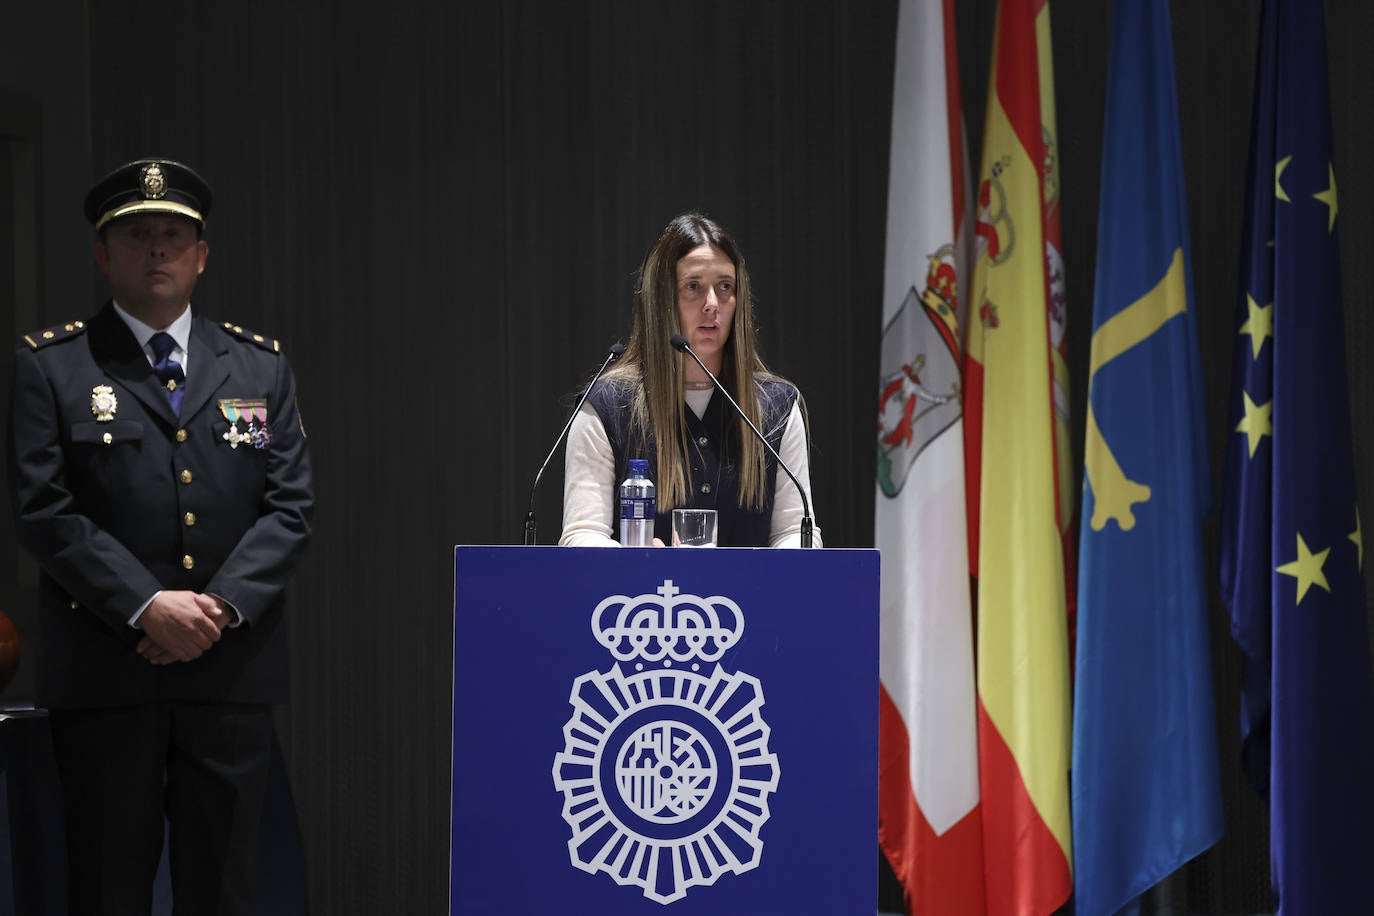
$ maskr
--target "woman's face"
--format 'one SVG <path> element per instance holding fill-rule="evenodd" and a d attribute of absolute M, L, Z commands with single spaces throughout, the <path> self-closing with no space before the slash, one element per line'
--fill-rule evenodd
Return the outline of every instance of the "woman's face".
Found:
<path fill-rule="evenodd" d="M 708 244 L 703 244 L 685 254 L 676 265 L 676 299 L 680 322 L 680 331 L 695 352 L 713 373 L 719 374 L 723 360 L 723 352 L 730 335 L 736 304 L 736 274 L 734 264 L 721 250 Z"/>

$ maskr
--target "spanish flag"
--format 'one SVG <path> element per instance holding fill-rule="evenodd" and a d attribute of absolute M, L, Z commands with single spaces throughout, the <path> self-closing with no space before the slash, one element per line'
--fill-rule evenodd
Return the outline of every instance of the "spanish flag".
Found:
<path fill-rule="evenodd" d="M 1073 531 L 1062 259 L 1059 252 L 1058 188 L 1048 0 L 1001 0 L 998 7 L 977 203 L 977 250 L 970 307 L 965 383 L 971 565 L 976 577 L 980 787 L 984 841 L 987 911 L 991 914 L 1050 914 L 1067 900 L 1072 890 L 1069 788 L 1071 722 L 1069 618 Z"/>

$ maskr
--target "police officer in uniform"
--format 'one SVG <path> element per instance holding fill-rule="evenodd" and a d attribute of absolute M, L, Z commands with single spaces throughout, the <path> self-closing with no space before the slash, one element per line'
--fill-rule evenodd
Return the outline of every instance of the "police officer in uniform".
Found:
<path fill-rule="evenodd" d="M 86 216 L 95 226 L 94 261 L 109 281 L 111 298 L 95 316 L 26 334 L 17 349 L 10 427 L 10 487 L 19 540 L 41 566 L 38 698 L 48 708 L 65 801 L 71 913 L 148 913 L 167 820 L 174 900 L 178 913 L 223 914 L 249 912 L 252 868 L 273 740 L 270 705 L 287 699 L 288 665 L 285 589 L 309 539 L 313 497 L 311 471 L 292 371 L 277 341 L 230 322 L 211 321 L 194 310 L 190 295 L 209 253 L 202 234 L 211 204 L 211 189 L 191 168 L 173 161 L 147 158 L 121 166 L 95 185 L 85 199 Z"/>

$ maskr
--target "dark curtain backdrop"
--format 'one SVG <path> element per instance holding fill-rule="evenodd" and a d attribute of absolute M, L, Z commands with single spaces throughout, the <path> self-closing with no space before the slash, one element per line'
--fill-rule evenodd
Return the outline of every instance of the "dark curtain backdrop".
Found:
<path fill-rule="evenodd" d="M 633 274 L 649 242 L 676 212 L 701 208 L 735 232 L 755 280 L 764 359 L 803 388 L 811 411 L 815 512 L 829 546 L 872 546 L 873 442 L 895 4 L 724 0 L 694 4 L 481 2 L 337 3 L 323 1 L 168 4 L 137 0 L 54 0 L 0 11 L 0 160 L 37 200 L 36 234 L 37 290 L 8 304 L 12 332 L 93 312 L 101 294 L 79 205 L 88 183 L 114 164 L 151 153 L 185 159 L 207 176 L 217 192 L 208 269 L 194 298 L 199 311 L 280 337 L 297 370 L 320 496 L 315 543 L 293 587 L 294 699 L 280 719 L 306 843 L 316 913 L 440 912 L 446 905 L 453 544 L 518 543 L 531 479 L 570 407 L 570 396 L 628 329 Z M 1221 465 L 1258 2 L 1218 0 L 1172 5 L 1213 468 Z M 1076 430 L 1084 412 L 1109 7 L 1103 0 L 1052 0 Z M 1374 29 L 1374 6 L 1328 3 L 1352 395 L 1359 457 L 1374 449 L 1374 375 L 1362 358 L 1374 342 L 1371 181 L 1361 155 L 1374 141 L 1364 44 Z M 1218 718 L 1226 776 L 1227 838 L 1157 893 L 1151 905 L 1204 913 L 1253 913 L 1268 906 L 1264 811 L 1239 778 L 1236 726 L 1237 657 L 1213 602 Z M 977 168 L 995 0 L 958 0 L 966 121 Z M 5 603 L 33 642 L 31 565 L 3 557 Z M 557 540 L 561 507 L 561 454 L 545 477 L 536 505 L 541 544 Z M 1374 474 L 1362 463 L 1362 502 L 1374 505 Z M 533 661 L 511 651 L 512 678 Z M 30 670 L 6 694 L 32 690 Z"/>

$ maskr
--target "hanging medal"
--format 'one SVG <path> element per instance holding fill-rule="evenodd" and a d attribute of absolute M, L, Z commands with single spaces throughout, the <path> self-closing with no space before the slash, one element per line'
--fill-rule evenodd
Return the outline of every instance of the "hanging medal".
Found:
<path fill-rule="evenodd" d="M 272 437 L 267 425 L 267 410 L 265 401 L 258 401 L 247 402 L 252 420 L 249 427 L 249 437 L 254 448 L 265 449 L 271 444 Z"/>
<path fill-rule="evenodd" d="M 222 434 L 222 438 L 229 443 L 231 448 L 237 449 L 240 444 L 249 444 L 258 450 L 267 448 L 272 438 L 267 426 L 267 414 L 266 401 L 261 399 L 235 399 L 219 399 L 218 404 L 221 413 L 230 424 L 230 428 Z M 238 426 L 240 420 L 247 424 L 242 431 Z"/>
<path fill-rule="evenodd" d="M 231 448 L 236 449 L 245 438 L 238 428 L 237 424 L 241 416 L 238 399 L 220 399 L 218 405 L 221 413 L 230 423 L 230 427 L 222 434 L 222 438 L 229 443 Z"/>

